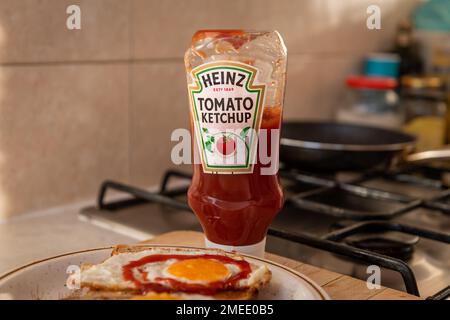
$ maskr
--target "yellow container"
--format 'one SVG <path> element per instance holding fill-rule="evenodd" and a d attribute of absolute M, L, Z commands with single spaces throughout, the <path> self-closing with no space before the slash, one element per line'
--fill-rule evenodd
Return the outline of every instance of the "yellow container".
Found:
<path fill-rule="evenodd" d="M 404 123 L 403 127 L 405 131 L 417 137 L 417 144 L 416 149 L 420 151 L 440 148 L 447 143 L 448 120 L 449 118 L 444 87 L 445 83 L 441 77 L 435 76 L 404 76 L 402 79 L 402 107 L 404 115 Z"/>

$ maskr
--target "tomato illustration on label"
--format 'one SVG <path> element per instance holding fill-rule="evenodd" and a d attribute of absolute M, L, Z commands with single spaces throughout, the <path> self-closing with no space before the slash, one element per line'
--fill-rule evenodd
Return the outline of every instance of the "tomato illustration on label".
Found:
<path fill-rule="evenodd" d="M 229 136 L 223 135 L 217 142 L 216 146 L 218 151 L 222 154 L 227 156 L 232 154 L 235 152 L 236 148 L 236 144 L 235 140 L 231 137 Z"/>
<path fill-rule="evenodd" d="M 207 128 L 202 128 L 202 130 L 205 134 L 205 149 L 211 153 L 217 152 L 224 156 L 228 156 L 232 155 L 237 151 L 237 147 L 238 143 L 242 143 L 248 152 L 248 145 L 246 139 L 250 129 L 250 127 L 246 127 L 241 131 L 239 136 L 233 133 L 226 132 L 222 132 L 211 135 Z"/>

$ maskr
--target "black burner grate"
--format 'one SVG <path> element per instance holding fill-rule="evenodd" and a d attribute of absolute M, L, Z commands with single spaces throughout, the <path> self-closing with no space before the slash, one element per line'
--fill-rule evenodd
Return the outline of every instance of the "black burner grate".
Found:
<path fill-rule="evenodd" d="M 438 210 L 444 213 L 450 213 L 450 191 L 443 182 L 443 176 L 448 174 L 450 178 L 450 171 L 424 167 L 410 167 L 390 172 L 384 172 L 374 171 L 363 174 L 345 183 L 331 177 L 325 177 L 291 171 L 282 173 L 281 176 L 289 181 L 304 184 L 314 185 L 315 187 L 308 190 L 291 195 L 288 199 L 293 205 L 299 208 L 343 219 L 360 220 L 388 220 L 410 212 L 414 209 L 421 207 Z M 411 185 L 417 185 L 423 188 L 436 190 L 437 195 L 429 199 L 418 198 L 365 186 L 363 184 L 378 178 L 393 180 Z"/>

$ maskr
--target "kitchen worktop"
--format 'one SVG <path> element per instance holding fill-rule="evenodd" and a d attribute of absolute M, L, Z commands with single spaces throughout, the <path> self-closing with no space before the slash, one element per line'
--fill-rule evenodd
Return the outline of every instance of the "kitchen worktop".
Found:
<path fill-rule="evenodd" d="M 16 217 L 0 222 L 0 274 L 19 266 L 37 260 L 51 256 L 72 251 L 95 247 L 99 247 L 112 245 L 120 243 L 133 243 L 140 239 L 133 237 L 120 234 L 79 220 L 78 213 L 81 207 L 86 206 L 86 202 L 82 204 L 61 208 L 57 208 Z"/>

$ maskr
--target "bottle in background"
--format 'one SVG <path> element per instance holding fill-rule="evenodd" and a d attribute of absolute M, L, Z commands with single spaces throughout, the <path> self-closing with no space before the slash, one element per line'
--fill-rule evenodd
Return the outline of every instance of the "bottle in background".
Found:
<path fill-rule="evenodd" d="M 400 61 L 399 76 L 410 74 L 414 74 L 418 75 L 423 73 L 424 69 L 424 64 L 423 60 L 421 56 L 421 49 L 419 43 L 414 39 L 413 34 L 413 30 L 411 22 L 407 20 L 401 22 L 398 26 L 397 33 L 396 32 L 395 43 L 392 52 L 396 54 L 400 57 Z"/>

